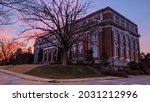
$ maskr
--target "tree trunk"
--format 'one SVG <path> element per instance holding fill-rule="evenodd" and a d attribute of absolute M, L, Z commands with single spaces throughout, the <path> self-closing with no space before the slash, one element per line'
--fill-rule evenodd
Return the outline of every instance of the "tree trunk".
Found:
<path fill-rule="evenodd" d="M 64 50 L 63 52 L 62 65 L 65 66 L 67 65 L 67 61 L 68 55 L 67 50 Z"/>

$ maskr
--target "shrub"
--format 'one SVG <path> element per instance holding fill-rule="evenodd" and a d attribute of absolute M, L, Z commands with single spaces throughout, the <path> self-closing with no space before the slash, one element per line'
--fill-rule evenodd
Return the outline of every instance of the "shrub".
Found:
<path fill-rule="evenodd" d="M 88 49 L 86 59 L 90 64 L 94 63 L 93 54 L 93 49 L 91 48 L 92 49 Z"/>
<path fill-rule="evenodd" d="M 141 63 L 139 64 L 140 70 L 141 70 L 146 74 L 150 74 L 150 69 L 146 63 Z"/>
<path fill-rule="evenodd" d="M 84 66 L 88 65 L 89 64 L 84 61 L 85 60 L 80 59 L 78 60 L 77 61 L 77 65 Z"/>
<path fill-rule="evenodd" d="M 103 52 L 101 56 L 100 57 L 102 61 L 102 63 L 106 66 L 107 66 L 111 63 L 109 61 L 108 63 L 108 58 L 109 58 L 107 54 Z"/>
<path fill-rule="evenodd" d="M 143 75 L 145 73 L 141 70 L 133 70 L 128 68 L 124 70 L 126 71 L 125 72 L 129 75 Z"/>
<path fill-rule="evenodd" d="M 132 61 L 133 62 L 129 62 L 128 65 L 130 69 L 134 70 L 138 70 L 139 68 L 138 64 L 136 62 Z"/>
<path fill-rule="evenodd" d="M 128 76 L 128 74 L 123 71 L 117 71 L 109 70 L 111 71 L 108 71 L 105 73 L 112 76 L 125 77 L 127 78 Z"/>

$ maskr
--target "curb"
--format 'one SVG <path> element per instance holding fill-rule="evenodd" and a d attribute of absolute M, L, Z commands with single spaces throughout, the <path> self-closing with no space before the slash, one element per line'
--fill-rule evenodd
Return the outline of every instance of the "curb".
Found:
<path fill-rule="evenodd" d="M 109 80 L 118 79 L 122 79 L 122 77 L 115 77 L 111 76 L 101 77 L 88 78 L 84 78 L 72 79 L 55 79 L 41 78 L 33 76 L 23 74 L 19 73 L 6 70 L 0 69 L 1 72 L 9 74 L 13 76 L 15 76 L 26 80 L 35 81 L 41 82 L 54 83 L 63 83 L 67 82 L 65 83 L 71 82 L 69 83 L 74 82 L 82 82 L 96 80 Z"/>
<path fill-rule="evenodd" d="M 1 72 L 9 74 L 13 76 L 18 77 L 22 79 L 33 81 L 43 82 L 47 82 L 52 81 L 51 79 L 41 78 L 32 76 L 19 73 L 5 70 L 1 69 L 0 70 Z"/>
<path fill-rule="evenodd" d="M 82 82 L 96 80 L 109 80 L 118 79 L 122 79 L 122 77 L 114 77 L 108 76 L 110 77 L 107 76 L 105 77 L 101 77 L 87 78 L 83 78 L 79 79 L 81 78 L 75 79 L 56 79 L 57 81 L 61 83 L 70 82 Z"/>

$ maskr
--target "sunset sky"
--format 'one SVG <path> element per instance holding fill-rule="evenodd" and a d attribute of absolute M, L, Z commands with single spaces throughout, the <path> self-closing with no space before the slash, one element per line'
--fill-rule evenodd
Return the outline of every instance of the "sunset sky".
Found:
<path fill-rule="evenodd" d="M 94 0 L 93 3 L 93 4 L 89 10 L 88 9 L 88 13 L 90 13 L 106 7 L 109 6 L 129 19 L 138 25 L 139 32 L 141 36 L 140 38 L 140 42 L 141 52 L 145 52 L 146 53 L 150 52 L 150 0 Z M 4 26 L 0 26 L 0 36 L 3 35 L 7 36 L 16 37 L 16 34 L 20 34 L 18 33 L 22 30 L 21 26 L 21 22 L 19 21 L 15 24 Z M 15 22 L 17 21 L 16 17 L 13 17 L 13 21 Z M 33 45 L 33 41 L 32 40 L 32 44 L 30 43 L 29 45 Z"/>

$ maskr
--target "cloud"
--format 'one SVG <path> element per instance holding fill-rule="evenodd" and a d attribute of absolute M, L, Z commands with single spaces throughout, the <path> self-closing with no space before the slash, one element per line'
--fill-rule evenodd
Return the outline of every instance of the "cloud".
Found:
<path fill-rule="evenodd" d="M 0 34 L 0 39 L 4 38 L 5 39 L 11 39 L 13 38 L 5 34 Z"/>
<path fill-rule="evenodd" d="M 17 30 L 12 28 L 13 27 L 7 26 L 1 26 L 0 29 L 0 34 L 11 36 L 14 36 L 17 32 Z"/>
<path fill-rule="evenodd" d="M 42 32 L 37 30 L 32 31 L 34 30 L 26 32 L 25 32 L 19 35 L 20 38 L 26 42 L 27 42 L 26 47 L 26 48 L 31 47 L 32 49 L 32 53 L 34 50 L 34 48 L 35 38 L 41 35 Z"/>

